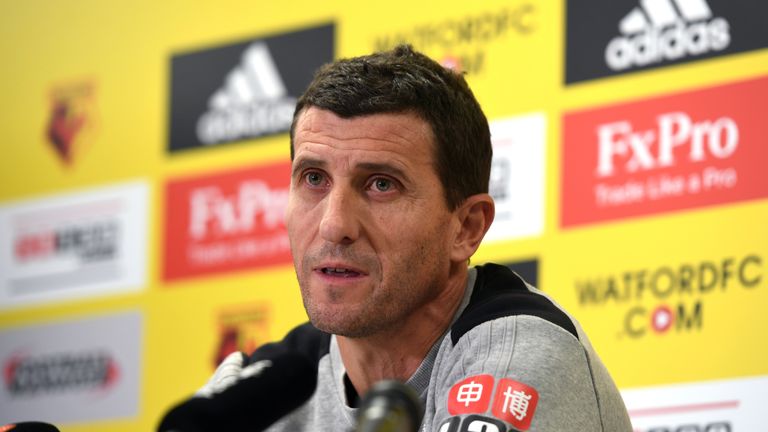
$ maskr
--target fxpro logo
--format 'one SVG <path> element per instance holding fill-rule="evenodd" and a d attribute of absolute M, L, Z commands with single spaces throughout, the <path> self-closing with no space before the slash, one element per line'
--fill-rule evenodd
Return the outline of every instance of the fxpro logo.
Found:
<path fill-rule="evenodd" d="M 768 158 L 768 147 L 761 144 L 768 135 L 768 127 L 753 114 L 763 108 L 768 97 L 768 79 L 761 78 L 719 86 L 627 103 L 569 113 L 564 116 L 562 195 L 563 226 L 569 226 L 721 204 L 765 197 L 768 193 L 768 183 L 751 180 L 763 177 L 762 168 L 755 162 Z"/>
<path fill-rule="evenodd" d="M 630 121 L 621 121 L 598 125 L 596 129 L 598 151 L 595 172 L 596 178 L 602 180 L 620 174 L 631 174 L 673 167 L 680 164 L 704 163 L 731 158 L 738 149 L 740 138 L 739 126 L 733 118 L 726 116 L 709 119 L 693 119 L 686 112 L 670 112 L 657 116 L 654 129 L 636 130 Z M 737 185 L 738 175 L 736 168 L 721 169 L 714 166 L 708 166 L 696 174 L 682 175 L 664 175 L 649 177 L 645 183 L 631 181 L 618 185 L 599 182 L 594 189 L 596 203 L 601 206 L 614 206 L 643 201 L 677 197 L 706 191 L 731 189 Z"/>
<path fill-rule="evenodd" d="M 609 42 L 605 50 L 605 60 L 609 68 L 615 71 L 621 71 L 637 66 L 645 66 L 650 64 L 681 59 L 726 49 L 731 42 L 730 25 L 726 19 L 714 15 L 706 0 L 640 0 L 640 6 L 633 9 L 620 21 L 619 28 L 621 35 L 614 38 Z"/>
<path fill-rule="evenodd" d="M 48 393 L 61 392 L 76 389 L 103 389 L 113 386 L 119 377 L 119 368 L 115 360 L 107 353 L 97 351 L 95 352 L 81 352 L 63 353 L 34 356 L 13 356 L 4 365 L 4 371 L 5 385 L 8 392 L 15 396 L 27 396 L 39 393 Z"/>
<path fill-rule="evenodd" d="M 259 266 L 290 262 L 289 244 L 284 219 L 284 214 L 288 199 L 290 163 L 280 163 L 274 165 L 224 172 L 203 177 L 174 180 L 167 184 L 166 238 L 165 243 L 165 278 L 169 279 L 215 272 L 250 269 Z"/>
<path fill-rule="evenodd" d="M 762 284 L 764 273 L 764 259 L 756 253 L 740 257 L 728 257 L 718 260 L 711 260 L 694 263 L 686 263 L 676 266 L 666 266 L 628 271 L 598 278 L 586 278 L 576 281 L 575 286 L 580 306 L 603 306 L 611 304 L 625 309 L 624 318 L 620 324 L 619 337 L 641 338 L 650 334 L 660 336 L 671 333 L 683 334 L 702 330 L 706 323 L 706 310 L 716 301 L 708 301 L 719 294 L 723 296 L 737 289 L 754 290 Z"/>
<path fill-rule="evenodd" d="M 248 180 L 237 185 L 236 191 L 232 193 L 213 185 L 192 190 L 189 196 L 189 214 L 187 259 L 191 262 L 206 267 L 267 257 L 283 253 L 288 247 L 288 240 L 285 235 L 284 214 L 287 203 L 288 189 L 273 189 L 261 180 Z"/>
<path fill-rule="evenodd" d="M 192 239 L 199 240 L 207 238 L 218 238 L 238 235 L 251 232 L 258 228 L 260 223 L 265 230 L 273 230 L 284 225 L 284 213 L 287 203 L 288 189 L 273 189 L 266 183 L 258 179 L 250 179 L 239 184 L 234 194 L 228 194 L 219 187 L 212 185 L 194 189 L 189 197 L 189 208 L 190 212 L 189 227 L 189 234 Z"/>
<path fill-rule="evenodd" d="M 189 53 L 173 55 L 171 62 L 171 123 L 169 149 L 173 151 L 252 139 L 289 131 L 297 98 L 305 89 L 317 68 L 333 59 L 334 25 L 326 25 Z"/>
<path fill-rule="evenodd" d="M 733 119 L 727 116 L 710 119 L 692 119 L 690 115 L 684 112 L 671 112 L 657 115 L 655 129 L 645 130 L 636 130 L 630 121 L 621 121 L 598 125 L 596 129 L 598 140 L 598 154 L 596 171 L 597 177 L 607 177 L 616 174 L 616 160 L 620 159 L 623 163 L 621 167 L 623 172 L 630 173 L 674 166 L 679 156 L 675 153 L 684 153 L 683 157 L 689 162 L 703 162 L 709 159 L 726 159 L 735 153 L 739 145 L 739 127 Z"/>

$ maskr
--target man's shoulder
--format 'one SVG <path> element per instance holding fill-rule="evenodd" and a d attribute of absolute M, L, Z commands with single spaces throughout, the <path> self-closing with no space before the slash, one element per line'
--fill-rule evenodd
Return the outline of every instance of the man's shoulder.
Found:
<path fill-rule="evenodd" d="M 468 305 L 451 328 L 451 338 L 454 345 L 469 331 L 482 324 L 499 318 L 520 316 L 524 315 L 536 317 L 555 325 L 568 332 L 579 340 L 579 335 L 572 319 L 558 306 L 549 298 L 531 287 L 519 276 L 507 267 L 497 264 L 490 263 L 476 267 L 477 275 L 472 295 Z"/>

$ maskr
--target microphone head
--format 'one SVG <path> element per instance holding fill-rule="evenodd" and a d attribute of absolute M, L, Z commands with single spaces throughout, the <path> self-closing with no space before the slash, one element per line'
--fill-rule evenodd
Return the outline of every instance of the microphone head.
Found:
<path fill-rule="evenodd" d="M 423 416 L 423 406 L 413 389 L 402 383 L 392 380 L 386 380 L 375 384 L 362 400 L 358 413 L 358 432 L 417 432 L 421 424 Z"/>
<path fill-rule="evenodd" d="M 262 360 L 244 368 L 236 382 L 219 393 L 215 393 L 209 397 L 193 397 L 177 405 L 168 412 L 162 420 L 158 431 L 200 432 L 230 430 L 246 430 L 259 431 L 265 429 L 270 425 L 306 402 L 313 395 L 317 381 L 317 368 L 305 356 L 295 353 L 286 352 L 275 356 L 268 360 Z"/>
<path fill-rule="evenodd" d="M 60 432 L 59 429 L 51 424 L 42 422 L 31 421 L 29 422 L 21 422 L 13 424 L 8 424 L 0 427 L 0 432 Z"/>

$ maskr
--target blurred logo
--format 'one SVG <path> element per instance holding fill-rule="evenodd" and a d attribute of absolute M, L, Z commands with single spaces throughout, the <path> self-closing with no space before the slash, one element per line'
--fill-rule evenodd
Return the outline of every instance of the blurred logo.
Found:
<path fill-rule="evenodd" d="M 82 264 L 104 260 L 113 259 L 118 248 L 119 227 L 115 219 L 88 223 L 79 223 L 49 231 L 29 232 L 20 235 L 15 239 L 14 255 L 17 262 L 24 262 L 30 260 L 43 260 L 69 256 L 77 260 Z"/>
<path fill-rule="evenodd" d="M 716 381 L 678 383 L 671 385 L 621 390 L 622 397 L 626 405 L 635 432 L 713 432 L 754 431 L 763 430 L 765 425 L 764 402 L 768 396 L 768 376 L 753 377 Z"/>
<path fill-rule="evenodd" d="M 208 145 L 250 137 L 254 137 L 286 130 L 286 125 L 290 125 L 296 101 L 295 97 L 288 96 L 285 86 L 266 43 L 259 42 L 251 44 L 244 52 L 241 63 L 228 74 L 222 86 L 210 96 L 208 103 L 208 108 L 197 122 L 197 135 L 202 143 Z"/>
<path fill-rule="evenodd" d="M 47 393 L 77 389 L 104 389 L 114 385 L 119 376 L 119 368 L 114 358 L 105 352 L 97 351 L 93 352 L 83 352 L 61 353 L 36 356 L 25 356 L 21 355 L 13 356 L 4 364 L 4 372 L 5 384 L 9 393 L 15 396 L 26 396 L 38 393 Z"/>
<path fill-rule="evenodd" d="M 61 160 L 67 165 L 72 165 L 76 153 L 80 153 L 90 143 L 96 121 L 95 98 L 95 84 L 91 81 L 84 81 L 54 87 L 50 92 L 50 113 L 46 128 L 46 134 L 47 140 Z"/>
<path fill-rule="evenodd" d="M 164 279 L 169 280 L 190 276 L 239 270 L 291 262 L 288 238 L 284 218 L 290 180 L 290 162 L 229 172 L 190 179 L 173 180 L 167 184 L 167 198 Z"/>
<path fill-rule="evenodd" d="M 435 21 L 420 23 L 408 28 L 397 29 L 390 33 L 376 36 L 373 42 L 373 51 L 388 50 L 399 44 L 410 43 L 417 49 L 428 53 L 445 67 L 472 75 L 481 74 L 486 70 L 488 61 L 487 46 L 495 42 L 505 40 L 514 35 L 528 35 L 537 30 L 536 18 L 537 14 L 536 5 L 526 1 L 518 1 L 503 8 Z"/>
<path fill-rule="evenodd" d="M 185 149 L 251 139 L 286 132 L 290 127 L 297 98 L 310 82 L 316 69 L 334 59 L 334 25 L 326 25 L 195 52 L 174 55 L 171 60 L 171 123 L 169 150 L 174 151 Z"/>
<path fill-rule="evenodd" d="M 0 367 L 2 371 L 0 390 L 0 419 L 37 419 L 57 423 L 73 423 L 131 417 L 138 415 L 141 375 L 142 317 L 138 312 L 129 311 L 92 318 L 72 320 L 0 330 Z"/>
<path fill-rule="evenodd" d="M 495 418 L 478 415 L 470 415 L 465 418 L 461 416 L 450 417 L 442 422 L 437 430 L 441 432 L 507 432 L 508 430 L 505 423 Z M 513 432 L 517 430 L 510 429 L 509 432 Z"/>
<path fill-rule="evenodd" d="M 717 421 L 709 423 L 703 422 L 695 422 L 691 421 L 686 423 L 669 425 L 655 426 L 645 429 L 635 429 L 634 432 L 732 432 L 733 430 L 731 423 L 727 421 Z"/>
<path fill-rule="evenodd" d="M 24 304 L 138 289 L 143 286 L 147 214 L 148 192 L 147 184 L 135 182 L 32 200 L 0 207 L 0 246 L 4 252 L 0 254 L 0 295 L 0 308 Z"/>
<path fill-rule="evenodd" d="M 268 304 L 258 304 L 246 306 L 240 306 L 221 311 L 218 318 L 219 334 L 219 343 L 213 363 L 214 369 L 230 354 L 237 351 L 243 352 L 249 355 L 263 344 L 270 341 L 270 309 Z"/>
<path fill-rule="evenodd" d="M 485 432 L 507 432 L 507 428 L 504 422 L 491 417 L 476 415 L 468 415 L 462 422 L 460 432 L 474 432 L 478 431 Z"/>
<path fill-rule="evenodd" d="M 495 215 L 494 222 L 485 237 L 485 241 L 502 241 L 540 235 L 544 225 L 545 190 L 546 118 L 543 113 L 533 113 L 513 117 L 495 120 L 490 123 L 493 149 L 493 160 L 490 174 L 489 191 L 495 202 Z"/>

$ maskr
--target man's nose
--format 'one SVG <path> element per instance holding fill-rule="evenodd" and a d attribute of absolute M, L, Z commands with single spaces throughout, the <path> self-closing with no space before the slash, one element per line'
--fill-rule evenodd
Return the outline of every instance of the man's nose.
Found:
<path fill-rule="evenodd" d="M 330 191 L 326 197 L 321 221 L 319 230 L 322 238 L 329 242 L 339 244 L 348 244 L 357 240 L 359 235 L 360 228 L 356 208 L 356 200 L 352 191 L 345 188 L 339 187 Z"/>

